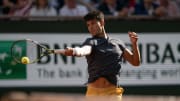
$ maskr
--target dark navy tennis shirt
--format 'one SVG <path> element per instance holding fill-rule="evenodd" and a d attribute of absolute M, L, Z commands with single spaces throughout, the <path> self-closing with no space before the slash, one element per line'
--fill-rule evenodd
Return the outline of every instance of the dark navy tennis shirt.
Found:
<path fill-rule="evenodd" d="M 105 38 L 97 37 L 93 37 L 91 38 L 87 38 L 83 45 L 88 45 L 92 46 L 92 49 L 91 54 L 86 56 L 87 61 L 88 65 L 88 72 L 89 74 L 88 83 L 90 83 L 96 80 L 100 77 L 104 77 L 110 82 L 115 85 L 117 85 L 117 75 L 119 72 L 121 68 L 122 59 L 122 55 L 125 48 L 125 47 L 124 43 L 120 40 L 119 40 L 112 38 L 108 37 L 107 39 Z"/>

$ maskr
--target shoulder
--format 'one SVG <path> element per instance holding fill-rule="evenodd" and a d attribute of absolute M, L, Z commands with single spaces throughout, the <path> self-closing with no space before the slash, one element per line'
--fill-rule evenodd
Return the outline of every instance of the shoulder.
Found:
<path fill-rule="evenodd" d="M 124 44 L 124 42 L 122 40 L 114 38 L 110 37 L 112 38 L 109 38 L 110 41 L 118 44 Z"/>
<path fill-rule="evenodd" d="M 117 45 L 118 45 L 123 51 L 126 47 L 123 41 L 119 39 L 113 38 L 111 38 L 109 39 L 111 43 Z"/>
<path fill-rule="evenodd" d="M 93 45 L 94 43 L 94 39 L 92 38 L 86 38 L 82 45 Z"/>

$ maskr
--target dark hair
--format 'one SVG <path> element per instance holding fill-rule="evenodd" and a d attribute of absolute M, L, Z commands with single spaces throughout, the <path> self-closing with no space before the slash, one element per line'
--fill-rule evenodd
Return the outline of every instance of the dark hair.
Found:
<path fill-rule="evenodd" d="M 93 11 L 91 12 L 90 12 L 86 15 L 84 16 L 84 20 L 87 21 L 95 19 L 99 21 L 102 20 L 104 20 L 104 14 L 102 12 L 98 11 Z"/>

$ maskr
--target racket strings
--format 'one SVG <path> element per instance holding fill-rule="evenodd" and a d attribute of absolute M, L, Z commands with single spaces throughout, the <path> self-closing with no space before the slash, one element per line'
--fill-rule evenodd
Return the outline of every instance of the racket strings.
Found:
<path fill-rule="evenodd" d="M 28 57 L 30 61 L 31 62 L 35 61 L 37 58 L 37 53 L 36 55 L 37 51 L 37 45 L 33 43 L 30 41 L 25 40 L 21 40 L 21 41 L 14 42 L 14 43 L 11 49 L 11 53 L 13 57 L 15 60 L 16 61 L 19 63 L 21 63 L 22 56 L 23 57 Z"/>
<path fill-rule="evenodd" d="M 39 50 L 38 46 L 30 41 L 25 42 L 27 43 L 27 54 L 26 55 L 29 59 L 31 63 L 35 61 L 40 57 L 37 55 L 41 53 L 37 53 Z"/>

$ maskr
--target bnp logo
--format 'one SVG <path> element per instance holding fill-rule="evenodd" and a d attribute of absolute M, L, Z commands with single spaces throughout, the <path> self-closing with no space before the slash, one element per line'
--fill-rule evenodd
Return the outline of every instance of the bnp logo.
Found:
<path fill-rule="evenodd" d="M 11 56 L 11 54 L 10 49 L 13 42 L 14 41 L 0 41 L 0 80 L 11 79 L 26 79 L 26 65 L 16 63 Z M 20 54 L 24 54 L 27 52 L 23 52 L 21 48 L 21 46 L 20 46 L 17 51 Z"/>

